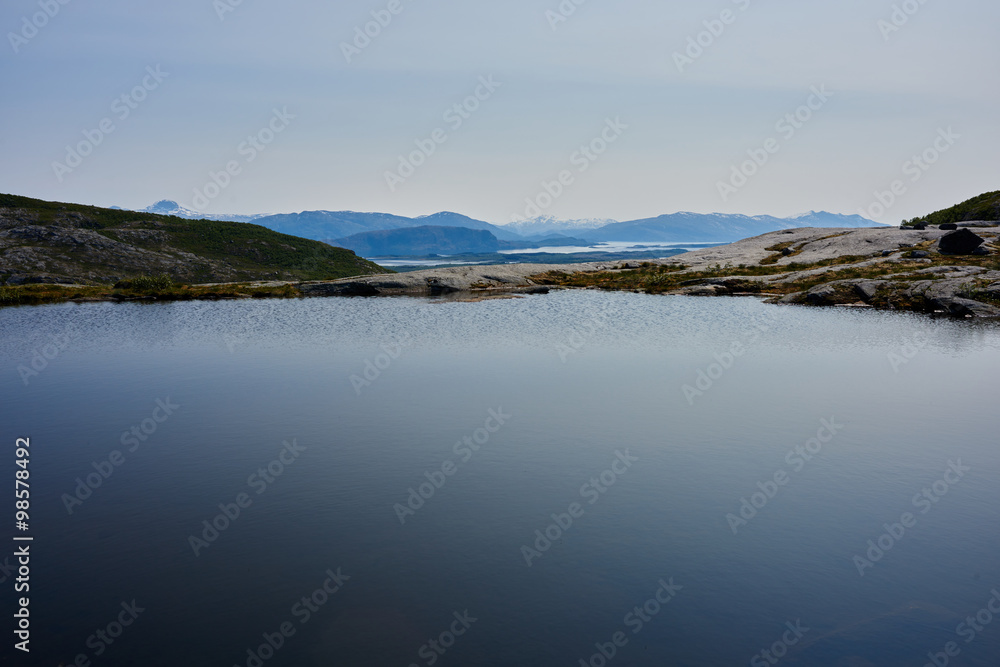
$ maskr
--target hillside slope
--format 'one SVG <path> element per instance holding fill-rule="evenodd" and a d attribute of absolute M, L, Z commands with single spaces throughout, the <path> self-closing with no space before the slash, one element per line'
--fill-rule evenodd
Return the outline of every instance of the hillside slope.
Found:
<path fill-rule="evenodd" d="M 991 222 L 1000 221 L 1000 190 L 980 195 L 952 207 L 907 221 L 905 225 L 913 225 L 919 223 L 935 225 L 975 221 L 984 221 Z"/>
<path fill-rule="evenodd" d="M 387 272 L 383 268 L 356 256 L 353 252 L 310 240 L 284 235 L 254 224 L 184 219 L 168 216 L 38 200 L 11 195 L 0 195 L 0 284 L 50 283 L 113 284 L 119 280 L 144 275 L 167 274 L 180 283 L 205 283 L 262 280 L 327 279 Z"/>

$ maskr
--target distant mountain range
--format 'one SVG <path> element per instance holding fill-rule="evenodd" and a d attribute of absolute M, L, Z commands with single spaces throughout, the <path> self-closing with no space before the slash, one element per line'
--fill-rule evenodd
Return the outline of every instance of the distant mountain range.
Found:
<path fill-rule="evenodd" d="M 543 216 L 504 224 L 504 228 L 528 238 L 566 233 L 573 234 L 581 234 L 583 230 L 596 229 L 619 221 L 611 219 L 585 219 L 561 220 L 551 216 Z"/>
<path fill-rule="evenodd" d="M 238 222 L 250 222 L 266 216 L 266 214 L 249 215 L 227 214 L 215 214 L 203 213 L 183 207 L 173 200 L 161 200 L 148 207 L 139 210 L 139 212 L 179 217 L 189 219 L 201 219 L 217 221 Z M 111 210 L 123 210 L 118 206 L 110 206 Z"/>
<path fill-rule="evenodd" d="M 365 232 L 327 242 L 333 245 L 351 250 L 362 256 L 369 257 L 400 256 L 451 255 L 474 253 L 496 253 L 500 246 L 497 238 L 490 231 L 458 227 L 434 226 L 421 226 L 417 227 Z"/>
<path fill-rule="evenodd" d="M 521 240 L 521 235 L 495 225 L 452 212 L 442 212 L 431 215 L 411 218 L 382 213 L 366 213 L 346 211 L 310 211 L 306 212 L 266 216 L 255 219 L 255 223 L 283 233 L 319 240 L 344 238 L 359 233 L 428 226 L 441 227 L 453 227 L 488 231 L 499 239 L 508 240 Z"/>
<path fill-rule="evenodd" d="M 727 243 L 775 231 L 805 227 L 836 228 L 859 228 L 884 226 L 857 215 L 845 215 L 811 211 L 805 214 L 789 218 L 778 218 L 771 216 L 750 216 L 731 214 L 701 214 L 684 212 L 647 219 L 609 224 L 594 230 L 583 232 L 582 236 L 595 241 L 642 242 L 714 242 Z"/>
<path fill-rule="evenodd" d="M 410 252 L 384 254 L 449 254 L 445 248 L 474 246 L 481 241 L 459 232 L 448 234 L 439 230 L 430 233 L 426 229 L 415 235 L 401 235 L 358 237 L 373 232 L 420 228 L 454 228 L 489 232 L 507 248 L 531 247 L 544 238 L 570 236 L 591 243 L 603 242 L 674 243 L 708 242 L 725 243 L 774 231 L 802 227 L 864 228 L 884 226 L 860 216 L 811 211 L 802 215 L 786 218 L 713 213 L 709 214 L 682 212 L 644 219 L 621 222 L 605 219 L 561 220 L 548 216 L 497 225 L 452 212 L 443 212 L 414 218 L 377 212 L 317 211 L 271 215 L 242 215 L 204 214 L 185 208 L 170 200 L 161 200 L 142 212 L 179 216 L 183 218 L 251 222 L 285 234 L 335 243 L 366 254 L 378 247 L 400 249 L 399 242 L 408 238 L 414 242 Z"/>
<path fill-rule="evenodd" d="M 502 250 L 525 250 L 552 247 L 579 246 L 590 246 L 590 241 L 560 234 L 540 238 L 536 240 L 522 239 L 518 241 L 500 240 L 491 231 L 447 226 L 420 226 L 358 233 L 344 238 L 322 240 L 331 245 L 352 250 L 360 255 L 371 258 L 380 258 L 396 256 L 406 256 L 492 254 Z"/>

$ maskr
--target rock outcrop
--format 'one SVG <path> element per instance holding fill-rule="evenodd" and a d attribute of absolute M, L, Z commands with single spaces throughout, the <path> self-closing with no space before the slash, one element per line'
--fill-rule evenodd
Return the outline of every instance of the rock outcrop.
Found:
<path fill-rule="evenodd" d="M 786 292 L 800 283 L 813 285 L 806 290 L 772 298 L 778 303 L 820 306 L 861 306 L 929 312 L 959 317 L 1000 317 L 1000 271 L 983 266 L 946 264 L 948 257 L 934 249 L 949 232 L 936 229 L 811 229 L 781 231 L 648 263 L 682 268 L 673 275 L 716 273 L 716 277 L 681 280 L 672 293 L 693 296 L 713 296 L 750 293 Z M 540 265 L 468 266 L 429 270 L 386 276 L 373 276 L 330 282 L 301 284 L 300 289 L 306 295 L 350 295 L 371 296 L 407 294 L 425 296 L 465 293 L 531 292 L 546 289 L 539 286 L 547 273 L 613 275 L 641 268 L 639 261 L 566 265 Z M 1000 239 L 1000 228 L 979 227 L 979 236 L 965 229 L 958 230 L 968 249 L 974 246 L 988 253 Z M 836 276 L 846 270 L 879 275 L 845 279 Z M 762 275 L 751 269 L 765 265 L 776 272 Z M 734 273 L 718 275 L 730 267 Z M 970 240 L 964 233 L 977 237 Z"/>
<path fill-rule="evenodd" d="M 968 229 L 961 229 L 945 235 L 939 240 L 939 252 L 944 254 L 965 255 L 971 254 L 980 246 L 984 243 L 984 239 Z M 943 230 L 944 225 L 940 226 Z"/>
<path fill-rule="evenodd" d="M 513 264 L 509 265 L 483 265 L 452 267 L 378 276 L 369 276 L 331 281 L 302 283 L 297 286 L 305 296 L 395 296 L 400 295 L 423 296 L 439 296 L 464 292 L 477 293 L 544 293 L 549 289 L 539 285 L 531 276 L 553 270 L 564 270 L 571 271 L 585 269 L 593 270 L 596 265 L 544 265 Z"/>

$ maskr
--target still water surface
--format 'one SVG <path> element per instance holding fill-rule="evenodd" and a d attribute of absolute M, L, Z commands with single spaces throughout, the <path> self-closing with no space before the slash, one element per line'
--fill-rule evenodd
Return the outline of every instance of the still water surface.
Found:
<path fill-rule="evenodd" d="M 563 291 L 545 296 L 474 303 L 439 303 L 415 299 L 320 299 L 297 301 L 55 306 L 0 310 L 0 389 L 6 474 L 13 475 L 14 438 L 31 437 L 32 653 L 7 658 L 7 665 L 70 665 L 80 654 L 96 665 L 444 665 L 767 665 L 923 665 L 955 641 L 953 664 L 995 666 L 1000 658 L 1000 623 L 987 608 L 1000 582 L 1000 459 L 996 430 L 1000 335 L 996 328 L 866 311 L 783 308 L 752 301 Z M 23 373 L 52 337 L 68 342 L 35 376 Z"/>

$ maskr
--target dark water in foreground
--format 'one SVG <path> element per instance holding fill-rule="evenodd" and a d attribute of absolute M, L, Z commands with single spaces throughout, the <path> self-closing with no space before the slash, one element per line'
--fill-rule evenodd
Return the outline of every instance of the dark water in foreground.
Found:
<path fill-rule="evenodd" d="M 3 581 L 4 665 L 70 665 L 80 654 L 93 665 L 291 665 L 755 665 L 922 666 L 953 642 L 949 665 L 1000 664 L 1000 615 L 989 611 L 994 588 L 1000 592 L 1000 457 L 996 432 L 1000 334 L 995 328 L 871 312 L 779 308 L 744 299 L 698 299 L 575 292 L 469 304 L 400 299 L 61 306 L 0 310 L 0 388 L 4 476 L 13 478 L 15 438 L 31 438 L 31 655 L 12 650 L 12 580 Z M 65 344 L 35 376 L 24 371 L 53 335 Z"/>

